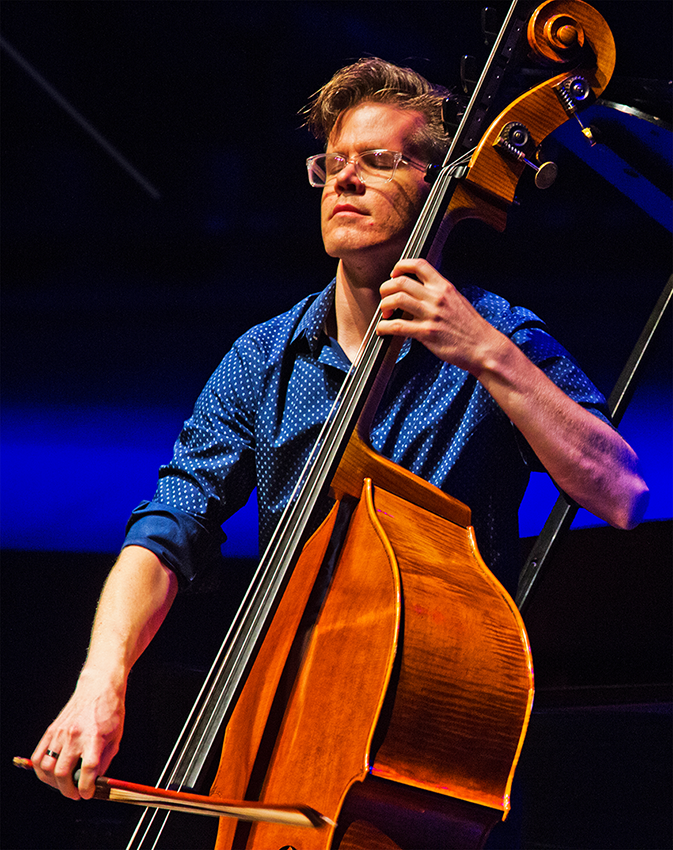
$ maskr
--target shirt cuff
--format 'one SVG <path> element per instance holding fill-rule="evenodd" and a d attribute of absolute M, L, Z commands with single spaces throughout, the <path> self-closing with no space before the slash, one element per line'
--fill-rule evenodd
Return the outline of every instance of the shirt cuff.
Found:
<path fill-rule="evenodd" d="M 220 527 L 212 527 L 205 519 L 161 503 L 144 501 L 132 513 L 126 528 L 126 535 L 122 548 L 132 545 L 141 546 L 153 552 L 170 569 L 176 574 L 181 590 L 190 586 L 199 575 L 216 562 L 222 562 L 220 547 L 227 537 Z"/>

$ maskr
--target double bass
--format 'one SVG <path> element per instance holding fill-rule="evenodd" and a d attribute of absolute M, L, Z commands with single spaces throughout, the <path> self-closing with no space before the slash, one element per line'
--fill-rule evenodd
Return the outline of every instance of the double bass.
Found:
<path fill-rule="evenodd" d="M 158 784 L 187 801 L 198 788 L 217 742 L 222 752 L 209 795 L 214 801 L 248 801 L 220 821 L 215 849 L 288 850 L 358 850 L 481 847 L 493 826 L 509 812 L 511 787 L 533 702 L 533 665 L 527 635 L 516 605 L 480 557 L 468 507 L 372 451 L 368 444 L 369 427 L 399 349 L 396 343 L 376 335 L 377 313 L 347 377 Z M 464 218 L 477 218 L 502 231 L 522 172 L 531 169 L 539 186 L 547 186 L 554 167 L 537 159 L 542 140 L 604 91 L 614 66 L 614 44 L 605 20 L 583 0 L 548 0 L 532 10 L 530 0 L 514 0 L 444 162 L 436 171 L 429 196 L 402 258 L 425 257 L 436 264 L 451 229 Z M 513 64 L 533 55 L 541 80 L 498 111 Z M 127 850 L 159 846 L 164 822 L 157 809 L 147 810 L 132 837 Z M 328 495 L 334 502 L 328 516 L 314 532 L 319 507 Z M 276 815 L 286 806 L 305 814 L 292 823 Z"/>

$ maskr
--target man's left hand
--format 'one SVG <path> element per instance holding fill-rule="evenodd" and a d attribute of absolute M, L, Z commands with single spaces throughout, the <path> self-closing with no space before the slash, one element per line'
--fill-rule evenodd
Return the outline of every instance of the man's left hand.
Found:
<path fill-rule="evenodd" d="M 479 376 L 489 352 L 505 344 L 505 338 L 476 311 L 463 295 L 426 260 L 410 259 L 398 262 L 393 270 L 391 278 L 380 287 L 382 318 L 377 327 L 379 335 L 393 335 L 412 338 L 423 344 L 437 357 Z M 402 317 L 390 318 L 398 309 L 404 313 Z"/>

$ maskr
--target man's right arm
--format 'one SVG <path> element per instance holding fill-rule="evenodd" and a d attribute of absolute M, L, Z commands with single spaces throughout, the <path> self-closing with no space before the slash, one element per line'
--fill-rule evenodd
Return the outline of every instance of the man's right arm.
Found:
<path fill-rule="evenodd" d="M 48 728 L 32 755 L 35 772 L 41 780 L 59 789 L 64 795 L 74 799 L 89 798 L 93 795 L 95 777 L 104 773 L 119 747 L 123 729 L 126 684 L 132 666 L 148 645 L 163 621 L 177 593 L 177 577 L 151 551 L 139 546 L 126 546 L 109 575 L 100 598 L 94 622 L 88 655 L 72 696 L 57 718 Z M 77 788 L 72 781 L 72 774 L 81 758 L 81 777 Z M 57 759 L 47 754 L 48 750 L 59 755 Z"/>

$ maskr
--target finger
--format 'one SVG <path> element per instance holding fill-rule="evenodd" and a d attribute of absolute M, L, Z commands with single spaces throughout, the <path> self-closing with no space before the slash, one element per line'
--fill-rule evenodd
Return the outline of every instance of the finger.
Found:
<path fill-rule="evenodd" d="M 119 743 L 118 738 L 101 749 L 95 746 L 87 753 L 86 747 L 82 757 L 79 771 L 78 790 L 81 797 L 87 799 L 93 798 L 96 788 L 96 778 L 105 774 L 111 762 L 119 750 Z"/>
<path fill-rule="evenodd" d="M 94 765 L 81 763 L 79 779 L 77 788 L 80 796 L 85 799 L 89 799 L 93 796 L 95 789 L 95 781 L 97 776 L 101 774 L 98 763 Z"/>
<path fill-rule="evenodd" d="M 384 319 L 389 319 L 398 311 L 407 317 L 412 318 L 423 317 L 426 312 L 421 301 L 405 291 L 399 291 L 391 294 L 383 298 L 380 305 L 381 312 Z"/>
<path fill-rule="evenodd" d="M 79 755 L 75 753 L 71 754 L 62 752 L 53 769 L 53 777 L 55 781 L 55 785 L 62 794 L 71 799 L 79 799 L 81 795 L 76 787 L 73 779 L 73 775 L 79 763 Z"/>
<path fill-rule="evenodd" d="M 382 284 L 379 291 L 382 297 L 392 294 L 399 291 L 406 291 L 418 297 L 421 296 L 425 288 L 423 284 L 418 279 L 404 275 L 389 279 Z"/>
<path fill-rule="evenodd" d="M 82 754 L 81 761 L 79 765 L 79 775 L 77 787 L 80 796 L 85 799 L 89 799 L 95 794 L 95 783 L 98 776 L 104 775 L 110 763 L 118 751 L 119 747 L 118 740 L 113 741 L 102 747 L 100 740 L 94 740 L 89 748 L 85 745 Z"/>
<path fill-rule="evenodd" d="M 40 780 L 49 784 L 55 786 L 55 781 L 53 777 L 53 772 L 60 753 L 58 746 L 45 736 L 38 745 L 31 756 L 34 771 Z"/>
<path fill-rule="evenodd" d="M 79 760 L 78 756 L 69 756 L 53 748 L 58 745 L 52 744 L 51 747 L 39 746 L 31 757 L 34 771 L 40 780 L 52 786 L 68 797 L 74 799 L 79 799 L 80 795 L 75 786 L 72 777 L 73 772 Z"/>
<path fill-rule="evenodd" d="M 423 327 L 415 321 L 397 317 L 389 320 L 381 320 L 376 327 L 376 333 L 380 336 L 396 336 L 416 339 L 423 341 Z"/>
<path fill-rule="evenodd" d="M 427 297 L 424 286 L 416 280 L 406 276 L 385 282 L 380 288 L 381 301 L 379 306 L 385 319 L 389 318 L 395 310 L 401 310 L 411 315 L 418 315 L 422 309 L 422 305 Z"/>
<path fill-rule="evenodd" d="M 424 281 L 429 276 L 436 271 L 432 265 L 426 260 L 419 258 L 406 258 L 398 261 L 392 271 L 391 278 L 396 278 L 405 275 L 414 275 L 420 280 Z"/>
<path fill-rule="evenodd" d="M 384 318 L 389 319 L 396 310 L 402 311 L 406 316 L 418 319 L 426 319 L 433 315 L 435 298 L 435 294 L 420 282 L 405 276 L 387 282 L 381 286 L 381 301 L 380 305 Z"/>

